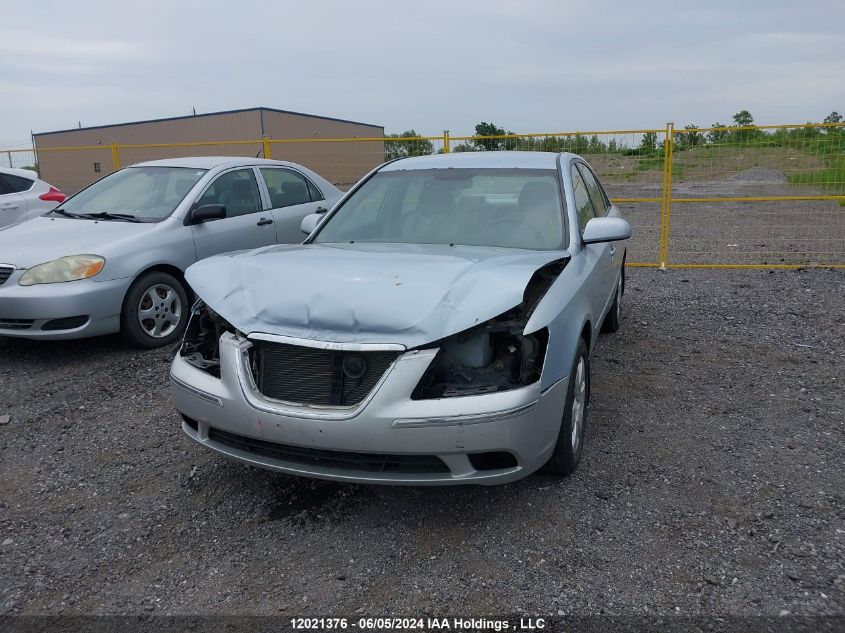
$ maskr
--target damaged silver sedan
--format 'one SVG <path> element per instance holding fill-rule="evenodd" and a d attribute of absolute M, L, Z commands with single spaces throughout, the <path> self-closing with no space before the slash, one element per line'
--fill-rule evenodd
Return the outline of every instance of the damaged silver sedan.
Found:
<path fill-rule="evenodd" d="M 190 267 L 185 277 L 199 297 L 171 372 L 172 394 L 187 436 L 214 451 L 252 465 L 296 475 L 355 482 L 413 484 L 500 484 L 519 479 L 543 467 L 561 475 L 572 474 L 581 459 L 590 393 L 590 354 L 600 330 L 615 331 L 620 325 L 626 247 L 631 231 L 585 161 L 576 155 L 533 152 L 481 152 L 408 158 L 387 163 L 365 177 L 327 214 L 304 217 L 302 228 L 309 236 L 302 245 L 268 247 L 209 258 Z"/>

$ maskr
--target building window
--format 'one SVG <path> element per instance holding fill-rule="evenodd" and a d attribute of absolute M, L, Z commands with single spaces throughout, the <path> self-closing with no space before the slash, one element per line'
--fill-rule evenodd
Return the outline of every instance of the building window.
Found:
<path fill-rule="evenodd" d="M 98 162 L 94 162 L 94 172 L 96 173 L 100 173 L 101 171 L 101 164 Z"/>

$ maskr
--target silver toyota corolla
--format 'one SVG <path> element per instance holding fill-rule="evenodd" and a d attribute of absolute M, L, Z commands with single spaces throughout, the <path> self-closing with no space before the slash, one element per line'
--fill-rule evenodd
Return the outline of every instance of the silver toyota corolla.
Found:
<path fill-rule="evenodd" d="M 130 343 L 143 347 L 154 347 L 174 342 L 182 335 L 190 313 L 188 290 L 183 274 L 187 267 L 200 259 L 223 252 L 300 241 L 302 217 L 329 209 L 343 194 L 316 173 L 296 164 L 271 160 L 224 157 L 197 157 L 154 161 L 134 165 L 103 178 L 40 217 L 0 230 L 0 336 L 48 339 L 72 339 L 121 331 Z"/>
<path fill-rule="evenodd" d="M 210 258 L 189 268 L 186 278 L 200 297 L 171 370 L 172 395 L 188 436 L 206 447 L 246 463 L 296 475 L 357 482 L 421 484 L 500 484 L 520 478 L 545 465 L 562 476 L 574 472 L 581 458 L 590 386 L 589 354 L 601 329 L 612 331 L 619 327 L 626 246 L 632 230 L 603 190 L 590 166 L 576 155 L 526 152 L 484 152 L 409 158 L 385 164 L 358 183 L 327 216 L 306 216 L 301 227 L 311 235 L 299 246 L 276 246 Z"/>

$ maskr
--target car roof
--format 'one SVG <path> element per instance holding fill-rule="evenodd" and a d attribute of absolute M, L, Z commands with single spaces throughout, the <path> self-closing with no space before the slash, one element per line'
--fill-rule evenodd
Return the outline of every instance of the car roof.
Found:
<path fill-rule="evenodd" d="M 478 151 L 431 155 L 401 159 L 387 164 L 380 171 L 395 171 L 425 169 L 469 168 L 489 169 L 494 168 L 534 169 L 556 169 L 558 158 L 565 159 L 575 155 L 566 153 L 562 154 L 558 153 L 526 151 Z"/>
<path fill-rule="evenodd" d="M 32 170 L 22 169 L 16 168 L 0 167 L 0 173 L 4 173 L 17 176 L 26 178 L 31 180 L 35 180 L 39 179 L 38 173 Z"/>
<path fill-rule="evenodd" d="M 163 159 L 138 163 L 130 167 L 145 167 L 149 166 L 162 167 L 181 167 L 199 169 L 210 169 L 218 167 L 228 167 L 260 165 L 274 165 L 297 166 L 292 163 L 274 160 L 249 157 L 215 156 L 201 156 L 197 157 L 187 157 Z"/>

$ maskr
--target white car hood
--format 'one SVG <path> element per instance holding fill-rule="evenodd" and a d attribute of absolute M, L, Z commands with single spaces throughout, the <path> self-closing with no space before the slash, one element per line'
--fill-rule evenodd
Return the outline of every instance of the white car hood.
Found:
<path fill-rule="evenodd" d="M 397 343 L 412 348 L 454 334 L 490 319 L 522 303 L 526 286 L 535 271 L 549 262 L 568 257 L 567 251 L 529 251 L 514 249 L 436 245 L 314 244 L 270 247 L 242 253 L 217 256 L 196 263 L 187 270 L 186 280 L 207 305 L 245 334 L 264 333 L 330 342 Z"/>

